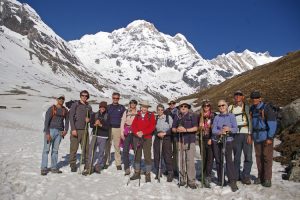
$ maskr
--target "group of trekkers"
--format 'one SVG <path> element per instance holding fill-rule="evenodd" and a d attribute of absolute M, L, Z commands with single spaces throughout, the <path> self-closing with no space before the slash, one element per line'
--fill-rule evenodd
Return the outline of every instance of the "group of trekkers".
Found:
<path fill-rule="evenodd" d="M 152 161 L 151 154 L 153 145 L 155 179 L 160 182 L 162 176 L 167 175 L 167 182 L 173 182 L 174 177 L 178 177 L 178 186 L 184 186 L 197 189 L 195 159 L 197 142 L 199 144 L 201 157 L 200 178 L 202 187 L 210 188 L 210 183 L 214 182 L 222 187 L 228 184 L 233 192 L 238 190 L 237 181 L 247 185 L 251 185 L 252 149 L 254 143 L 258 175 L 253 184 L 260 184 L 265 187 L 271 187 L 273 146 L 273 140 L 276 129 L 276 120 L 273 116 L 272 110 L 263 101 L 259 91 L 252 91 L 250 97 L 252 101 L 251 107 L 246 103 L 244 94 L 239 90 L 234 93 L 234 104 L 229 106 L 225 100 L 218 100 L 218 112 L 213 112 L 212 103 L 208 100 L 203 100 L 200 111 L 200 115 L 192 112 L 190 102 L 181 100 L 176 108 L 176 101 L 170 101 L 167 109 L 161 104 L 157 105 L 155 113 L 149 111 L 150 105 L 148 101 L 142 101 L 130 100 L 127 110 L 123 105 L 119 104 L 120 94 L 116 92 L 112 94 L 112 103 L 108 105 L 105 101 L 100 102 L 98 111 L 94 113 L 88 102 L 89 92 L 85 90 L 80 92 L 80 100 L 72 102 L 69 110 L 64 106 L 65 96 L 60 94 L 56 99 L 57 103 L 49 108 L 45 115 L 44 134 L 44 147 L 42 156 L 41 175 L 46 175 L 50 172 L 55 173 L 62 173 L 57 164 L 58 156 L 58 150 L 61 139 L 65 137 L 69 129 L 69 122 L 71 127 L 70 136 L 70 152 L 69 161 L 71 172 L 78 172 L 83 175 L 89 175 L 93 173 L 100 173 L 104 169 L 108 168 L 112 161 L 110 151 L 112 143 L 114 147 L 114 157 L 117 170 L 122 170 L 122 159 L 124 166 L 125 176 L 129 176 L 128 183 L 133 180 L 141 180 L 141 175 L 145 174 L 145 182 L 151 182 Z M 80 143 L 82 150 L 78 168 L 76 155 Z M 47 169 L 48 155 L 51 147 L 51 168 Z M 212 172 L 214 160 L 216 165 L 217 178 L 215 179 Z M 132 148 L 134 155 L 132 167 L 130 167 L 130 152 Z M 244 164 L 241 168 L 241 159 L 242 151 L 244 156 Z M 145 158 L 142 166 L 142 150 Z M 93 132 L 89 135 L 89 125 Z M 82 172 L 80 164 L 85 164 Z M 225 182 L 225 173 L 228 177 Z"/>

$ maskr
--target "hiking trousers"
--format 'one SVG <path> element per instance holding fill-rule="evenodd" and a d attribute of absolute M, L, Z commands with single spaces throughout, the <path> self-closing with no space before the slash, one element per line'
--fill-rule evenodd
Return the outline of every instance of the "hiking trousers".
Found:
<path fill-rule="evenodd" d="M 165 136 L 163 139 L 158 138 L 160 137 L 155 136 L 154 142 L 153 144 L 154 162 L 154 166 L 157 171 L 159 171 L 159 164 L 160 159 L 164 159 L 164 161 L 166 165 L 166 169 L 168 172 L 173 174 L 173 168 L 172 149 L 172 143 L 171 136 Z M 160 143 L 162 139 L 162 151 L 161 154 L 162 158 L 160 158 Z"/>
<path fill-rule="evenodd" d="M 77 137 L 74 137 L 71 133 L 70 138 L 70 159 L 69 164 L 70 162 L 70 167 L 72 167 L 76 166 L 76 155 L 78 150 L 79 144 L 81 145 L 82 153 L 84 164 L 87 164 L 88 160 L 89 146 L 89 135 L 88 131 L 84 130 L 76 130 L 77 132 Z M 85 149 L 83 149 L 84 142 L 83 139 L 85 133 L 86 135 Z"/>
<path fill-rule="evenodd" d="M 145 164 L 146 172 L 151 172 L 152 167 L 151 152 L 152 142 L 152 138 L 147 139 L 135 137 L 134 135 L 133 140 L 133 146 L 136 152 L 135 159 L 134 164 L 135 162 L 135 166 L 134 167 L 136 171 L 140 171 L 141 167 L 142 151 L 143 149 Z"/>
<path fill-rule="evenodd" d="M 265 141 L 257 143 L 254 143 L 256 158 L 257 167 L 258 171 L 258 178 L 262 180 L 261 181 L 267 180 L 271 180 L 272 178 L 272 172 L 273 154 L 273 143 L 269 145 L 267 145 L 266 146 Z"/>
<path fill-rule="evenodd" d="M 189 143 L 191 144 L 179 142 L 178 145 L 178 161 L 180 162 L 179 169 L 179 175 L 181 180 L 187 181 L 187 184 L 194 184 L 196 179 L 196 172 L 194 159 L 196 150 L 195 143 Z M 186 175 L 187 173 L 187 177 L 185 177 Z"/>
<path fill-rule="evenodd" d="M 121 166 L 121 154 L 120 147 L 121 133 L 121 129 L 119 128 L 111 128 L 110 133 L 109 139 L 108 139 L 105 152 L 105 159 L 106 165 L 110 165 L 109 164 L 111 160 L 110 153 L 111 155 L 111 148 L 112 142 L 115 150 L 114 156 L 115 158 L 115 162 L 116 166 Z"/>
<path fill-rule="evenodd" d="M 246 178 L 250 178 L 250 174 L 252 165 L 253 164 L 252 157 L 252 144 L 248 144 L 247 142 L 248 134 L 239 133 L 235 135 L 234 142 L 233 150 L 234 154 L 234 163 L 236 174 L 236 180 L 238 180 Z M 244 157 L 244 162 L 242 174 L 240 169 L 241 161 L 241 155 L 243 151 Z"/>

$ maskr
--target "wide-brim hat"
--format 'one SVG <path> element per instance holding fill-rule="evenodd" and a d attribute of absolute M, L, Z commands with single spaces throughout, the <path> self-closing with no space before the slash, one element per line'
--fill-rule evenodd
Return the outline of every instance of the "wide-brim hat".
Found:
<path fill-rule="evenodd" d="M 179 107 L 181 107 L 183 105 L 187 105 L 190 110 L 191 106 L 188 101 L 184 100 L 183 100 L 179 102 Z"/>
<path fill-rule="evenodd" d="M 145 107 L 151 107 L 149 103 L 149 101 L 143 100 L 139 103 L 140 106 Z"/>

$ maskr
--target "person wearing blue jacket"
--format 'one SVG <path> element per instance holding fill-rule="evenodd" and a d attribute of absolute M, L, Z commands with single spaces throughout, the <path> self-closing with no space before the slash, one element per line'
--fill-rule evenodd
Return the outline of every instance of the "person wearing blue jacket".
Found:
<path fill-rule="evenodd" d="M 220 100 L 218 103 L 218 107 L 220 114 L 215 117 L 213 123 L 212 135 L 213 147 L 213 152 L 216 162 L 217 173 L 218 179 L 218 185 L 221 185 L 222 179 L 222 175 L 223 167 L 221 163 L 222 149 L 224 144 L 218 141 L 222 137 L 227 136 L 226 143 L 225 155 L 226 163 L 226 173 L 229 181 L 229 185 L 232 191 L 234 192 L 238 190 L 236 183 L 236 175 L 233 158 L 232 156 L 233 152 L 233 145 L 234 135 L 238 132 L 238 128 L 236 119 L 234 114 L 228 112 L 228 105 L 225 100 Z"/>
<path fill-rule="evenodd" d="M 273 156 L 273 139 L 275 135 L 276 131 L 277 124 L 276 117 L 273 112 L 272 108 L 266 104 L 262 101 L 260 91 L 253 91 L 250 96 L 253 104 L 250 109 L 250 115 L 252 118 L 252 130 L 255 150 L 257 167 L 258 169 L 258 176 L 254 183 L 255 184 L 261 184 L 265 187 L 271 187 L 272 170 Z"/>

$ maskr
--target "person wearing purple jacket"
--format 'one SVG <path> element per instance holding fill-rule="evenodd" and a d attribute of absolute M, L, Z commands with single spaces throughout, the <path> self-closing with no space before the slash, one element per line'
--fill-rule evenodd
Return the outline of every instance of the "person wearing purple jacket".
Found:
<path fill-rule="evenodd" d="M 220 136 L 227 136 L 225 153 L 226 167 L 226 173 L 229 181 L 229 185 L 232 191 L 234 192 L 238 190 L 235 179 L 236 175 L 233 158 L 232 159 L 233 145 L 234 136 L 238 131 L 237 122 L 235 117 L 232 113 L 228 113 L 227 108 L 228 110 L 228 105 L 225 100 L 220 100 L 218 103 L 218 107 L 220 114 L 215 117 L 213 123 L 212 135 L 213 147 L 213 152 L 216 162 L 218 180 L 218 184 L 222 183 L 222 166 L 221 162 L 222 150 L 223 144 L 219 142 Z"/>

